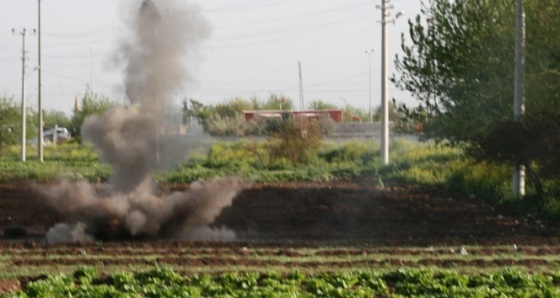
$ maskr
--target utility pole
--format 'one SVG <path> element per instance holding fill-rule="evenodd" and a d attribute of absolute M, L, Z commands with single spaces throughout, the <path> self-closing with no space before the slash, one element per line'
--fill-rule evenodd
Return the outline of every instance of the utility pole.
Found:
<path fill-rule="evenodd" d="M 21 35 L 23 40 L 22 49 L 22 95 L 21 112 L 22 116 L 21 129 L 21 161 L 24 162 L 26 161 L 26 81 L 25 77 L 26 73 L 26 61 L 27 57 L 26 44 L 26 36 L 29 34 L 25 28 L 20 32 L 16 32 L 15 29 L 11 29 L 13 34 Z"/>
<path fill-rule="evenodd" d="M 522 123 L 525 109 L 524 104 L 524 85 L 523 81 L 525 64 L 524 54 L 525 46 L 525 15 L 523 7 L 523 0 L 517 0 L 516 5 L 516 27 L 515 50 L 515 61 L 514 104 L 514 121 Z M 514 196 L 520 198 L 525 195 L 525 167 L 518 162 L 514 165 L 512 185 Z"/>
<path fill-rule="evenodd" d="M 303 89 L 302 76 L 301 63 L 302 62 L 298 61 L 299 75 L 299 84 L 300 102 L 300 111 L 303 111 L 304 109 L 304 100 Z"/>
<path fill-rule="evenodd" d="M 394 23 L 397 18 L 404 14 L 402 11 L 397 13 L 393 19 L 387 20 L 391 13 L 386 10 L 394 9 L 394 5 L 389 5 L 390 0 L 382 0 L 382 5 L 376 5 L 376 8 L 381 10 L 382 14 L 382 21 L 381 19 L 382 28 L 382 83 L 381 81 L 382 91 L 381 106 L 382 118 L 381 161 L 383 165 L 389 164 L 389 114 L 388 91 L 388 64 L 387 53 L 388 49 L 387 34 L 387 29 L 386 27 L 387 23 Z"/>
<path fill-rule="evenodd" d="M 41 42 L 41 0 L 38 0 L 38 158 L 40 162 L 43 162 L 43 147 L 44 143 L 43 130 L 44 121 L 43 120 L 42 94 L 42 59 L 41 51 L 42 47 Z"/>
<path fill-rule="evenodd" d="M 369 111 L 370 123 L 373 123 L 372 101 L 372 96 L 371 73 L 371 57 L 374 51 L 373 49 L 369 49 L 371 50 L 366 50 L 365 52 L 368 56 L 368 66 L 369 72 L 368 70 L 369 76 Z"/>

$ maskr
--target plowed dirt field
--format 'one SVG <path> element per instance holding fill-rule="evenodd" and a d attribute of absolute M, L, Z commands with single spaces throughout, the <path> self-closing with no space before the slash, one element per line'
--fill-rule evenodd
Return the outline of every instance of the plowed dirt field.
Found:
<path fill-rule="evenodd" d="M 83 265 L 96 266 L 109 270 L 121 268 L 140 268 L 165 264 L 180 272 L 218 272 L 232 270 L 292 270 L 296 268 L 315 270 L 350 269 L 393 266 L 484 267 L 520 266 L 529 268 L 559 266 L 560 224 L 541 220 L 529 214 L 512 213 L 488 204 L 482 199 L 430 187 L 389 185 L 382 188 L 376 186 L 375 177 L 362 176 L 331 182 L 293 182 L 254 184 L 237 195 L 231 207 L 225 208 L 212 226 L 225 227 L 235 232 L 237 236 L 236 241 L 224 243 L 208 243 L 168 240 L 146 241 L 120 241 L 48 245 L 43 235 L 58 221 L 57 216 L 49 211 L 26 183 L 0 184 L 0 228 L 15 225 L 26 227 L 29 235 L 21 238 L 2 238 L 0 242 L 1 270 L 5 272 L 13 271 L 15 276 L 5 273 L 0 285 L 6 292 L 19 287 L 30 277 L 42 273 L 71 271 Z M 186 189 L 187 185 L 163 185 L 163 191 Z M 467 248 L 469 258 L 459 252 L 462 245 Z"/>

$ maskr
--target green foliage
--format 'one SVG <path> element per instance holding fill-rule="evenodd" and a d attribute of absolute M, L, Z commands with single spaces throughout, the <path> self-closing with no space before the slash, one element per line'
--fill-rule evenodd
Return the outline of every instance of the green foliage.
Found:
<path fill-rule="evenodd" d="M 44 112 L 43 117 L 44 129 L 48 129 L 53 128 L 57 125 L 59 126 L 57 127 L 64 127 L 68 128 L 71 124 L 71 120 L 65 113 L 61 111 L 52 110 L 48 110 Z"/>
<path fill-rule="evenodd" d="M 248 178 L 255 181 L 295 181 L 328 180 L 335 176 L 349 176 L 358 174 L 365 170 L 372 171 L 379 166 L 378 150 L 375 146 L 368 142 L 328 143 L 307 154 L 305 159 L 299 164 L 294 163 L 290 158 L 279 156 L 272 158 L 271 143 L 267 141 L 254 141 L 245 140 L 237 142 L 219 142 L 211 146 L 207 152 L 190 158 L 178 168 L 161 174 L 160 180 L 177 183 L 186 182 L 218 176 L 236 175 Z"/>
<path fill-rule="evenodd" d="M 216 113 L 211 114 L 204 120 L 203 125 L 205 131 L 214 136 L 242 136 L 254 134 L 258 131 L 258 127 L 253 122 L 247 121 L 242 113 L 237 113 L 237 112 L 229 116 L 224 116 L 220 114 Z"/>
<path fill-rule="evenodd" d="M 79 278 L 72 278 L 62 275 L 56 275 L 29 283 L 25 289 L 8 295 L 8 297 L 388 297 L 558 297 L 560 290 L 557 284 L 558 273 L 525 273 L 510 269 L 491 274 L 479 273 L 461 273 L 444 270 L 414 269 L 400 269 L 388 272 L 368 271 L 337 272 L 313 274 L 304 274 L 297 272 L 285 275 L 273 272 L 265 273 L 244 273 L 226 272 L 216 276 L 206 275 L 195 275 L 190 278 L 181 276 L 168 269 L 157 268 L 152 270 L 134 274 L 126 272 L 117 272 L 105 279 L 96 279 L 93 283 L 81 284 Z"/>
<path fill-rule="evenodd" d="M 560 34 L 560 4 L 557 0 L 527 1 L 524 5 L 526 20 L 526 41 L 524 80 L 525 112 L 521 123 L 513 120 L 513 97 L 514 85 L 513 70 L 515 35 L 515 1 L 488 0 L 431 0 L 414 21 L 409 22 L 409 43 L 403 38 L 402 48 L 405 55 L 396 58 L 396 67 L 400 74 L 392 79 L 402 89 L 412 92 L 420 103 L 414 110 L 401 105 L 400 110 L 422 126 L 425 137 L 449 141 L 456 144 L 466 144 L 477 159 L 511 165 L 518 164 L 524 165 L 527 170 L 527 177 L 534 189 L 534 195 L 542 205 L 546 202 L 546 197 L 559 196 L 558 192 L 547 192 L 544 180 L 560 178 L 560 160 L 557 153 L 560 147 L 560 113 L 560 40 L 552 37 Z"/>
<path fill-rule="evenodd" d="M 261 101 L 257 98 L 247 100 L 240 98 L 234 98 L 214 106 L 208 106 L 206 107 L 201 104 L 191 100 L 192 114 L 200 119 L 205 130 L 210 134 L 214 136 L 240 136 L 268 134 L 274 122 L 267 119 L 256 119 L 253 121 L 247 121 L 243 114 L 243 110 L 287 110 L 291 109 L 291 100 L 275 95 L 271 95 L 267 101 Z"/>
<path fill-rule="evenodd" d="M 511 189 L 511 166 L 483 163 L 475 163 L 472 161 L 456 161 L 452 164 L 453 172 L 447 179 L 447 184 L 449 188 L 461 192 L 475 195 L 499 202 L 512 198 Z"/>
<path fill-rule="evenodd" d="M 294 165 L 304 164 L 312 154 L 316 154 L 317 149 L 322 145 L 322 134 L 319 125 L 313 122 L 307 122 L 307 120 L 299 121 L 295 119 L 285 119 L 278 128 L 277 132 L 273 133 L 269 141 L 270 143 L 270 150 L 269 148 L 270 157 L 273 162 L 280 158 L 285 158 L 292 162 Z"/>
<path fill-rule="evenodd" d="M 245 110 L 249 110 L 252 108 L 252 104 L 250 101 L 237 97 L 226 102 L 220 103 L 215 106 L 213 110 L 213 113 L 223 118 L 229 118 L 234 117 L 241 113 Z"/>
<path fill-rule="evenodd" d="M 319 157 L 330 163 L 354 163 L 361 166 L 375 161 L 375 157 L 379 150 L 378 146 L 369 143 L 357 141 L 349 141 L 341 144 L 325 144 L 318 153 Z"/>
<path fill-rule="evenodd" d="M 378 175 L 378 186 L 394 182 L 444 186 L 451 190 L 467 194 L 472 194 L 500 204 L 507 204 L 519 210 L 538 212 L 551 217 L 557 217 L 560 212 L 560 197 L 552 194 L 560 193 L 560 182 L 555 179 L 542 179 L 542 186 L 548 195 L 546 202 L 537 204 L 530 198 L 536 194 L 536 186 L 528 184 L 528 198 L 514 204 L 511 194 L 511 166 L 482 162 L 466 157 L 461 149 L 443 144 L 423 143 L 401 140 L 394 140 L 391 145 L 391 164 L 381 167 L 379 157 L 379 147 L 369 141 L 327 142 L 304 154 L 302 159 L 296 162 L 285 156 L 273 156 L 273 150 L 281 150 L 268 141 L 243 140 L 238 142 L 218 142 L 210 146 L 208 150 L 191 155 L 184 163 L 173 169 L 158 173 L 154 176 L 159 182 L 188 183 L 200 179 L 208 179 L 219 176 L 239 176 L 253 181 L 266 182 L 289 181 L 329 181 L 336 177 L 347 177 L 366 173 Z M 22 163 L 19 159 L 19 146 L 9 147 L 0 159 L 0 181 L 4 182 L 8 181 L 31 180 L 39 182 L 55 182 L 64 179 L 77 180 L 84 179 L 94 182 L 102 182 L 107 180 L 111 173 L 111 166 L 100 162 L 93 147 L 76 143 L 67 143 L 57 146 L 45 146 L 44 162 L 38 162 L 36 148 L 28 145 L 28 162 Z M 295 147 L 305 143 L 305 138 L 297 141 Z M 295 130 L 299 137 L 302 130 Z"/>
<path fill-rule="evenodd" d="M 257 110 L 291 110 L 294 108 L 292 99 L 288 98 L 284 96 L 280 95 L 271 94 L 266 100 L 261 100 L 257 98 L 251 98 L 253 105 L 252 109 Z"/>
<path fill-rule="evenodd" d="M 19 139 L 21 129 L 20 118 L 21 120 L 19 109 L 15 104 L 13 99 L 5 96 L 0 99 L 0 152 L 4 151 L 8 147 L 12 145 L 16 144 Z"/>
<path fill-rule="evenodd" d="M 81 127 L 86 117 L 90 115 L 99 114 L 106 111 L 112 107 L 117 105 L 115 102 L 104 96 L 96 93 L 87 92 L 81 100 L 80 108 L 78 111 L 74 111 L 69 127 L 70 132 L 72 136 L 77 137 L 81 137 Z"/>
<path fill-rule="evenodd" d="M 110 175 L 112 169 L 109 165 L 98 162 L 97 155 L 92 147 L 69 143 L 55 146 L 44 146 L 44 162 L 37 161 L 37 147 L 28 145 L 27 150 L 28 161 L 23 164 L 19 159 L 19 146 L 11 147 L 0 160 L 0 181 L 27 180 L 32 180 L 40 182 L 51 182 L 63 179 L 79 179 L 81 177 L 90 181 L 106 181 Z"/>
<path fill-rule="evenodd" d="M 81 284 L 91 284 L 91 282 L 95 279 L 99 277 L 99 273 L 97 269 L 93 267 L 84 267 L 75 271 L 73 275 L 74 279 L 78 280 Z"/>
<path fill-rule="evenodd" d="M 445 184 L 450 176 L 455 170 L 451 165 L 453 161 L 462 158 L 462 151 L 456 148 L 444 145 L 438 145 L 431 143 L 415 143 L 407 141 L 394 141 L 391 145 L 391 149 L 392 163 L 380 169 L 380 174 L 394 180 L 412 183 L 431 185 L 440 185 Z"/>
<path fill-rule="evenodd" d="M 397 57 L 395 62 L 400 77 L 393 77 L 393 81 L 402 89 L 409 91 L 420 101 L 418 107 L 412 110 L 401 109 L 424 127 L 424 133 L 427 137 L 448 140 L 454 143 L 476 142 L 482 137 L 499 121 L 512 116 L 513 80 L 512 68 L 514 37 L 514 2 L 495 0 L 488 1 L 474 0 L 451 1 L 447 0 L 432 0 L 414 20 L 409 21 L 409 35 L 410 45 L 406 43 L 403 35 L 402 49 L 404 53 L 402 57 Z"/>
<path fill-rule="evenodd" d="M 315 110 L 322 110 L 337 109 L 337 106 L 333 104 L 328 103 L 322 100 L 314 100 L 309 103 L 309 108 Z"/>
<path fill-rule="evenodd" d="M 50 276 L 45 279 L 36 281 L 29 284 L 26 289 L 25 294 L 29 297 L 69 297 L 74 290 L 76 289 L 76 285 L 73 279 L 63 274 L 56 275 Z"/>
<path fill-rule="evenodd" d="M 546 197 L 558 197 L 560 193 L 559 188 L 547 186 L 547 182 L 560 179 L 560 158 L 557 153 L 560 148 L 560 114 L 555 110 L 541 113 L 537 118 L 528 118 L 524 124 L 512 121 L 506 121 L 500 124 L 484 138 L 478 150 L 472 150 L 474 157 L 491 162 L 500 162 L 504 164 L 513 164 L 517 163 L 525 166 L 528 181 L 535 187 L 535 196 L 541 205 L 546 203 Z"/>
<path fill-rule="evenodd" d="M 21 111 L 21 105 L 16 103 L 13 97 L 3 96 L 0 99 L 0 154 L 5 152 L 10 146 L 21 143 L 22 114 Z M 37 136 L 37 128 L 36 113 L 29 109 L 27 109 L 26 120 L 26 139 L 31 139 Z"/>
<path fill-rule="evenodd" d="M 261 168 L 268 162 L 267 153 L 263 145 L 248 141 L 242 141 L 235 143 L 228 143 L 220 142 L 211 147 L 206 158 L 203 162 L 204 167 L 215 168 L 227 169 L 235 171 L 243 171 L 249 168 Z"/>

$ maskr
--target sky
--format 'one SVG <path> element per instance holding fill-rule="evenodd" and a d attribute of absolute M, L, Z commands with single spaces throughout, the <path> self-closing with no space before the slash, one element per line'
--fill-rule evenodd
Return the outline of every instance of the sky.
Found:
<path fill-rule="evenodd" d="M 290 98 L 298 109 L 300 101 L 299 64 L 301 68 L 304 109 L 314 100 L 322 100 L 340 107 L 348 105 L 367 110 L 370 102 L 374 109 L 381 104 L 381 11 L 375 6 L 381 4 L 381 0 L 193 0 L 188 2 L 199 5 L 202 14 L 211 22 L 212 32 L 209 38 L 195 48 L 191 49 L 186 64 L 193 78 L 176 98 L 177 107 L 183 98 L 191 98 L 206 104 L 216 104 L 237 97 L 248 99 L 256 97 L 264 101 L 272 94 Z M 128 35 L 123 20 L 141 4 L 143 0 L 41 0 L 43 105 L 46 110 L 59 110 L 71 115 L 76 96 L 81 96 L 90 88 L 95 92 L 120 102 L 127 102 L 123 86 L 123 69 L 113 62 L 120 40 Z M 22 96 L 22 35 L 12 33 L 12 27 L 18 34 L 25 28 L 29 33 L 38 28 L 38 1 L 1 0 L 0 21 L 0 96 L 12 96 L 20 104 Z M 406 14 L 387 27 L 388 43 L 389 77 L 395 73 L 393 62 L 395 55 L 400 53 L 401 34 L 408 31 L 408 19 L 413 18 L 420 12 L 421 1 L 417 0 L 391 0 L 393 18 L 400 10 Z M 36 109 L 38 94 L 38 36 L 29 34 L 26 38 L 27 57 L 26 80 L 26 98 L 28 106 Z M 389 97 L 414 106 L 415 101 L 410 94 L 399 90 L 389 82 Z M 157 7 L 158 0 L 153 0 Z"/>

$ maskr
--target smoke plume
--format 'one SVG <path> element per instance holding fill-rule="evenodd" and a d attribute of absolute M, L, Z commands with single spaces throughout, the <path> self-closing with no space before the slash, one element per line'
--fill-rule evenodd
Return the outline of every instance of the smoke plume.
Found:
<path fill-rule="evenodd" d="M 180 238 L 200 240 L 231 240 L 236 235 L 225 228 L 214 229 L 209 226 L 225 207 L 230 206 L 237 193 L 243 189 L 245 183 L 237 178 L 222 178 L 192 183 L 187 191 L 160 195 L 151 176 L 154 169 L 182 161 L 186 153 L 180 149 L 182 144 L 179 139 L 160 135 L 160 128 L 166 108 L 170 108 L 173 98 L 193 79 L 185 66 L 195 51 L 197 45 L 210 35 L 210 23 L 201 15 L 199 7 L 180 0 L 145 0 L 134 4 L 135 17 L 128 21 L 131 35 L 121 41 L 118 53 L 118 62 L 123 65 L 125 91 L 134 108 L 128 109 L 116 107 L 100 115 L 90 116 L 85 120 L 81 130 L 83 138 L 91 142 L 101 151 L 100 158 L 114 167 L 108 185 L 94 186 L 86 182 L 65 182 L 41 189 L 42 194 L 56 211 L 63 222 L 52 227 L 47 236 L 49 242 L 80 241 L 131 238 Z"/>
<path fill-rule="evenodd" d="M 95 186 L 83 181 L 77 182 L 65 181 L 57 185 L 40 188 L 41 194 L 56 211 L 64 223 L 59 223 L 49 230 L 47 238 L 50 243 L 93 240 L 136 239 L 180 239 L 203 240 L 231 240 L 235 238 L 235 234 L 223 227 L 215 229 L 208 227 L 221 212 L 223 208 L 230 206 L 234 198 L 246 185 L 239 178 L 217 178 L 207 181 L 197 181 L 191 184 L 187 191 L 170 193 L 165 195 L 158 194 L 151 181 L 147 180 L 136 187 L 133 191 L 125 193 L 115 193 L 101 186 Z"/>
<path fill-rule="evenodd" d="M 144 0 L 139 8 L 134 8 L 137 12 L 137 17 L 127 21 L 132 36 L 122 40 L 117 59 L 125 65 L 125 88 L 128 98 L 134 103 L 141 104 L 141 109 L 151 114 L 162 112 L 162 107 L 168 107 L 173 96 L 182 90 L 188 83 L 193 81 L 192 75 L 185 66 L 186 62 L 196 56 L 196 48 L 200 42 L 209 37 L 211 30 L 210 22 L 201 14 L 198 6 L 189 4 L 183 0 L 160 0 L 156 2 Z"/>

